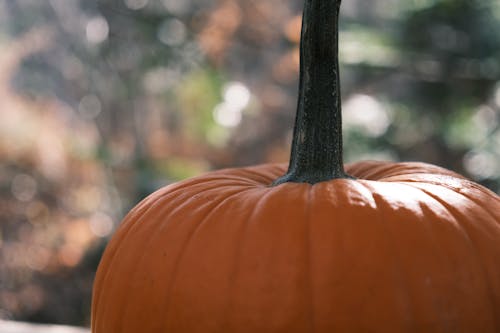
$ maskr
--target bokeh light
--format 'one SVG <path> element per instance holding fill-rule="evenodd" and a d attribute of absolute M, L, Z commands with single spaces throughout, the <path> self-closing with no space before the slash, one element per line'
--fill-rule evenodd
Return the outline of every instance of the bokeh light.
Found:
<path fill-rule="evenodd" d="M 102 107 L 101 103 L 99 99 L 96 95 L 86 95 L 81 99 L 79 104 L 78 106 L 78 110 L 83 118 L 90 119 L 97 117 L 101 112 L 102 111 Z"/>
<path fill-rule="evenodd" d="M 109 30 L 109 26 L 107 21 L 104 17 L 98 16 L 91 19 L 87 22 L 86 29 L 86 34 L 87 40 L 91 43 L 95 44 L 99 44 L 103 42 L 108 38 Z"/>
<path fill-rule="evenodd" d="M 158 39 L 163 43 L 169 46 L 175 47 L 181 44 L 185 41 L 187 33 L 186 27 L 185 27 L 184 23 L 179 20 L 175 19 L 168 19 L 163 22 L 160 26 L 158 30 Z"/>
<path fill-rule="evenodd" d="M 243 115 L 241 115 L 250 102 L 251 94 L 248 88 L 242 82 L 228 82 L 223 88 L 223 102 L 219 104 L 215 107 L 213 112 L 215 121 L 222 126 L 230 128 L 238 126 L 242 120 Z"/>
<path fill-rule="evenodd" d="M 138 10 L 143 8 L 146 7 L 149 1 L 150 0 L 124 0 L 126 6 L 131 9 L 134 10 Z"/>
<path fill-rule="evenodd" d="M 365 133 L 374 137 L 378 137 L 385 134 L 391 122 L 388 112 L 384 106 L 373 97 L 368 95 L 355 95 L 346 101 L 343 107 L 343 118 L 346 126 L 357 126 Z"/>
<path fill-rule="evenodd" d="M 24 174 L 18 174 L 13 178 L 11 187 L 13 196 L 20 201 L 27 202 L 32 200 L 36 194 L 37 190 L 37 185 L 36 180 L 32 177 L 28 175 Z"/>

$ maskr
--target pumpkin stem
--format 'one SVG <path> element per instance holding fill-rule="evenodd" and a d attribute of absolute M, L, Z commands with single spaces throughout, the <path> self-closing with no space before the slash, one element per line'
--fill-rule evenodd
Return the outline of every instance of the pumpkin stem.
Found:
<path fill-rule="evenodd" d="M 305 0 L 303 16 L 300 49 L 300 71 L 299 94 L 290 161 L 288 172 L 272 184 L 276 185 L 288 182 L 303 182 L 313 184 L 324 181 L 340 178 L 350 178 L 344 171 L 342 151 L 341 102 L 338 56 L 338 20 L 341 0 Z"/>

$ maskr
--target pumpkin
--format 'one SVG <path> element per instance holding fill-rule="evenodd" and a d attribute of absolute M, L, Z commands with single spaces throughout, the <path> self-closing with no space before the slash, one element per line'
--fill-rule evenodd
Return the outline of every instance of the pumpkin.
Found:
<path fill-rule="evenodd" d="M 402 163 L 365 161 L 343 166 L 337 50 L 339 0 L 306 0 L 303 22 L 299 100 L 289 171 L 282 163 L 216 171 L 160 189 L 141 202 L 128 214 L 109 243 L 100 263 L 94 283 L 91 324 L 93 333 L 172 333 L 371 332 L 500 332 L 500 198 L 489 190 L 453 172 L 428 164 L 412 162 Z"/>

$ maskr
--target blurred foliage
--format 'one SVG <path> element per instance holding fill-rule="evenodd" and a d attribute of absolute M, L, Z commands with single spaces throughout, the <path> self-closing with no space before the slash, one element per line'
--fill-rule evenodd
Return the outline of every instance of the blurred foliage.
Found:
<path fill-rule="evenodd" d="M 0 135 L 0 318 L 87 325 L 93 274 L 105 243 L 124 214 L 139 200 L 161 186 L 217 168 L 287 160 L 296 103 L 302 1 L 186 0 L 0 0 L 0 109 L 2 113 Z M 500 3 L 496 0 L 344 0 L 342 10 L 340 51 L 346 160 L 378 159 L 427 161 L 459 172 L 499 192 L 500 188 L 500 39 Z"/>

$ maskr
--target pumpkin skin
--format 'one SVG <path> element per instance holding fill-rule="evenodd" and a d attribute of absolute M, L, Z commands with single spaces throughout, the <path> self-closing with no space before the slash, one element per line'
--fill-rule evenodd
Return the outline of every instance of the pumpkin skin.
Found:
<path fill-rule="evenodd" d="M 357 179 L 337 179 L 312 185 L 305 183 L 286 183 L 276 186 L 268 186 L 287 170 L 285 165 L 270 164 L 247 168 L 221 170 L 168 186 L 151 195 L 132 210 L 122 223 L 105 251 L 95 279 L 92 309 L 92 333 L 177 333 L 362 332 L 500 332 L 500 198 L 492 192 L 450 171 L 424 163 L 360 162 L 346 167 L 346 171 Z"/>

